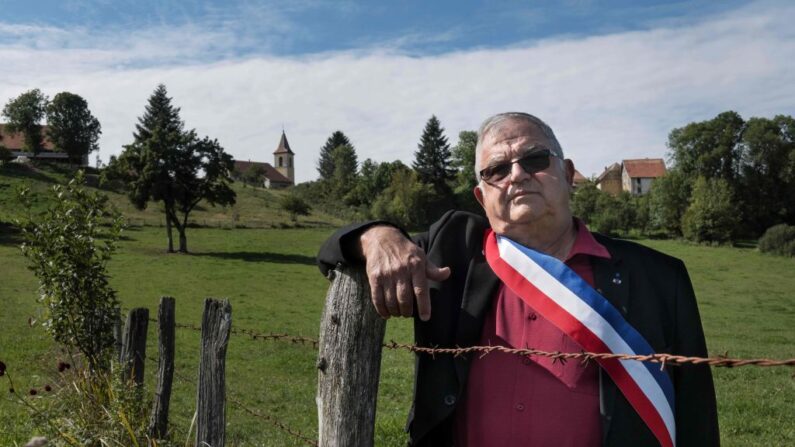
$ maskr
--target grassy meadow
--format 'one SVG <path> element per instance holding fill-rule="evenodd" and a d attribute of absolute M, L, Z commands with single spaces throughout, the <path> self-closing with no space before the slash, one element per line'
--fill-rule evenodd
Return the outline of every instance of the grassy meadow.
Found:
<path fill-rule="evenodd" d="M 110 267 L 111 283 L 125 307 L 147 306 L 154 318 L 160 295 L 176 297 L 177 322 L 199 325 L 204 297 L 228 298 L 232 305 L 233 327 L 316 337 L 327 284 L 313 263 L 319 246 L 340 222 L 316 213 L 300 221 L 303 227 L 280 229 L 291 224 L 267 199 L 280 193 L 239 187 L 238 221 L 232 218 L 232 210 L 207 208 L 195 218 L 216 222 L 220 228 L 190 228 L 188 233 L 189 255 L 165 254 L 165 229 L 154 225 L 128 228 Z M 744 357 L 795 358 L 795 260 L 763 255 L 751 249 L 695 246 L 674 241 L 644 240 L 640 242 L 683 259 L 688 266 L 698 298 L 710 353 Z M 317 375 L 314 348 L 280 342 L 252 340 L 241 335 L 231 337 L 227 358 L 228 392 L 252 408 L 314 438 L 317 424 L 314 396 Z M 795 445 L 795 380 L 793 368 L 742 367 L 734 369 L 714 368 L 723 444 L 729 446 L 764 445 Z M 0 226 L 0 359 L 6 363 L 19 391 L 54 381 L 56 360 L 62 355 L 37 324 L 28 324 L 37 317 L 37 284 L 18 248 L 19 241 L 7 226 Z M 412 388 L 413 358 L 405 351 L 384 351 L 375 445 L 394 446 L 405 445 L 404 425 Z M 299 441 L 276 428 L 237 409 L 233 404 L 227 404 L 228 446 L 303 445 Z M 0 446 L 22 445 L 35 433 L 26 410 L 7 395 L 5 376 L 0 379 Z M 175 379 L 171 415 L 175 443 L 184 445 L 193 414 L 195 390 L 192 384 Z M 16 214 L 8 192 L 21 182 L 39 189 L 64 177 L 58 173 L 42 173 L 38 180 L 25 175 L 4 175 L 0 170 L 0 224 Z M 196 374 L 200 334 L 190 330 L 177 330 L 176 373 L 193 378 Z M 402 342 L 411 342 L 411 321 L 393 319 L 388 322 L 386 338 Z M 145 223 L 157 220 L 156 209 L 143 212 L 124 210 Z M 150 323 L 148 352 L 151 359 L 156 357 L 156 328 Z M 147 362 L 147 394 L 151 395 L 156 363 Z M 260 228 L 231 229 L 246 223 L 248 217 Z M 111 198 L 124 207 L 124 198 L 116 194 Z"/>

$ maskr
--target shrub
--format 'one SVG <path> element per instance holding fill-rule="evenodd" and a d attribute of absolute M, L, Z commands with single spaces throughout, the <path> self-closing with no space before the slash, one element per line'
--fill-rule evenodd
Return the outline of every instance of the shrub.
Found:
<path fill-rule="evenodd" d="M 758 247 L 761 252 L 790 257 L 795 257 L 795 226 L 780 224 L 771 227 L 766 230 L 764 234 L 759 240 Z"/>
<path fill-rule="evenodd" d="M 113 326 L 120 317 L 116 292 L 109 287 L 106 267 L 122 230 L 122 216 L 108 206 L 106 196 L 83 189 L 84 173 L 79 171 L 67 185 L 56 185 L 49 191 L 53 197 L 50 207 L 42 213 L 33 214 L 31 193 L 24 189 L 20 191 L 20 199 L 28 210 L 28 217 L 18 222 L 24 241 L 20 249 L 30 262 L 30 268 L 39 280 L 40 302 L 47 308 L 43 325 L 55 341 L 84 354 L 92 370 L 107 368 L 110 351 L 114 343 Z"/>
<path fill-rule="evenodd" d="M 682 232 L 686 239 L 697 242 L 710 242 L 723 243 L 732 241 L 740 221 L 739 212 L 735 203 L 730 185 L 725 179 L 706 179 L 699 176 L 693 187 L 691 203 L 682 218 Z"/>
<path fill-rule="evenodd" d="M 281 204 L 281 208 L 289 213 L 292 221 L 296 223 L 298 215 L 304 216 L 309 215 L 310 207 L 305 201 L 296 195 L 292 194 L 288 194 L 283 196 L 280 203 Z"/>

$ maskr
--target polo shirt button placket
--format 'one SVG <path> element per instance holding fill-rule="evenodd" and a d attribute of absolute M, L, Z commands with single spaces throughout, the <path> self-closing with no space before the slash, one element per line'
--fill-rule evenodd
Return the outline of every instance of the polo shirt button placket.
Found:
<path fill-rule="evenodd" d="M 524 411 L 525 407 L 522 403 L 518 403 L 515 408 L 516 408 L 516 410 L 521 412 Z"/>
<path fill-rule="evenodd" d="M 455 404 L 456 400 L 456 396 L 451 394 L 444 396 L 444 402 L 447 406 L 451 406 Z"/>

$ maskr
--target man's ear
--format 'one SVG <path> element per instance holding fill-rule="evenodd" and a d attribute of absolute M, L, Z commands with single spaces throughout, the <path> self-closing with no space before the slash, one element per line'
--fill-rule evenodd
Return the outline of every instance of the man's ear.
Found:
<path fill-rule="evenodd" d="M 483 196 L 483 192 L 480 185 L 478 184 L 473 188 L 473 192 L 476 199 L 481 206 L 485 209 L 484 205 Z"/>
<path fill-rule="evenodd" d="M 574 174 L 575 170 L 573 161 L 570 159 L 564 159 L 564 167 L 567 184 L 572 187 L 573 182 Z"/>

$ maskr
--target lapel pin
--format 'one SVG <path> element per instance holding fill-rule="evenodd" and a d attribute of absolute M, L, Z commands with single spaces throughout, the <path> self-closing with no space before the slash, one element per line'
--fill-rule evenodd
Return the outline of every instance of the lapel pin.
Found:
<path fill-rule="evenodd" d="M 618 285 L 622 284 L 622 280 L 619 273 L 616 273 L 613 279 L 612 280 L 613 284 Z"/>

